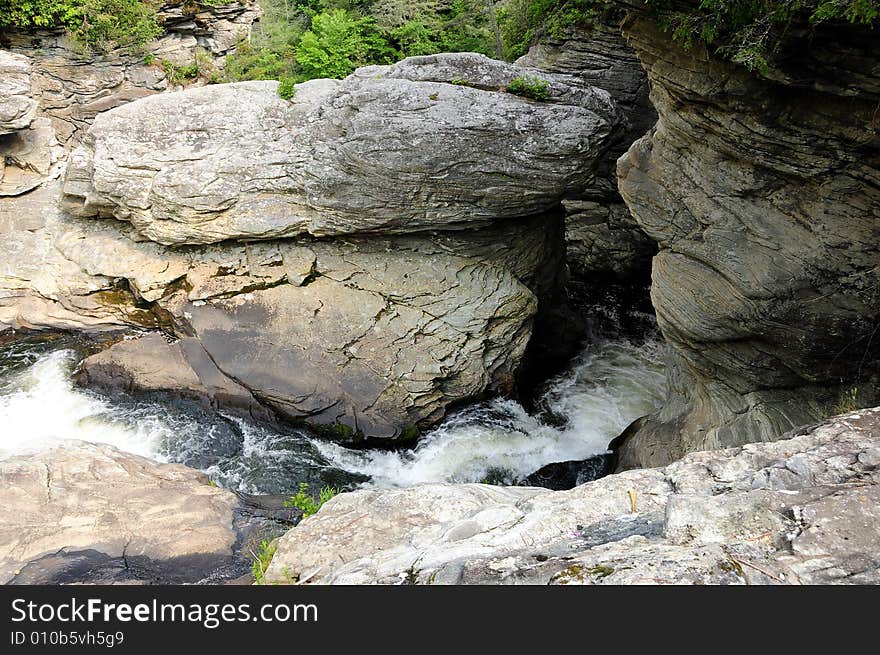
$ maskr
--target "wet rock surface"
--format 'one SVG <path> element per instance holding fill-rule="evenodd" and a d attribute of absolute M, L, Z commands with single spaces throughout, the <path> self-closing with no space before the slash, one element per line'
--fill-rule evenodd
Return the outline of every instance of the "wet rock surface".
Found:
<path fill-rule="evenodd" d="M 533 486 L 556 490 L 566 490 L 602 477 L 612 472 L 612 458 L 608 455 L 598 455 L 585 460 L 576 460 L 552 463 L 545 466 L 526 477 L 523 482 L 527 486 Z"/>
<path fill-rule="evenodd" d="M 262 420 L 270 420 L 271 416 L 256 400 L 249 391 L 222 373 L 196 338 L 186 338 L 170 343 L 164 335 L 154 333 L 137 338 L 125 340 L 87 358 L 80 367 L 78 382 L 85 386 L 111 391 L 138 392 L 172 392 L 177 395 L 201 401 L 213 409 L 235 409 L 248 416 Z"/>
<path fill-rule="evenodd" d="M 402 490 L 368 490 L 339 495 L 283 537 L 267 574 L 270 580 L 284 583 L 283 571 L 314 583 L 695 584 L 855 584 L 880 582 L 880 513 L 877 509 L 880 455 L 880 407 L 839 417 L 790 435 L 775 443 L 751 444 L 735 449 L 694 453 L 665 468 L 618 473 L 567 491 L 480 485 L 424 485 Z"/>

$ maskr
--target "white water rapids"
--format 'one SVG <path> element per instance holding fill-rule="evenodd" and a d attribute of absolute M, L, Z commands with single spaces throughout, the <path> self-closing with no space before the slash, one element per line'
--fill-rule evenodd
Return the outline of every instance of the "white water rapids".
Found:
<path fill-rule="evenodd" d="M 397 486 L 440 481 L 480 481 L 500 471 L 511 479 L 522 478 L 548 463 L 584 459 L 606 451 L 607 444 L 633 420 L 660 405 L 665 389 L 660 344 L 652 340 L 638 345 L 622 339 L 590 344 L 567 373 L 551 381 L 539 404 L 542 410 L 533 416 L 513 400 L 496 400 L 471 406 L 453 415 L 421 438 L 415 449 L 393 451 L 348 449 L 316 438 L 305 430 L 291 428 L 283 433 L 173 401 L 103 395 L 77 387 L 71 377 L 79 356 L 71 349 L 20 351 L 0 348 L 0 361 L 8 364 L 0 369 L 0 457 L 46 448 L 68 438 L 109 444 L 122 450 L 164 461 L 178 461 L 206 471 L 221 485 L 251 492 L 282 493 L 295 489 L 300 481 Z"/>

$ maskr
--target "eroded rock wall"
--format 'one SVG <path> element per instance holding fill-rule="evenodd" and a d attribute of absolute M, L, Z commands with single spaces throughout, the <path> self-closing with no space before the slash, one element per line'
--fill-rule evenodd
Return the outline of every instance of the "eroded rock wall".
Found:
<path fill-rule="evenodd" d="M 652 85 L 651 98 L 660 116 L 655 130 L 635 143 L 618 163 L 619 189 L 642 229 L 659 243 L 660 251 L 653 261 L 652 298 L 661 330 L 675 352 L 670 371 L 671 396 L 666 406 L 622 446 L 623 467 L 661 465 L 689 451 L 776 439 L 792 427 L 816 421 L 848 406 L 869 404 L 875 399 L 880 343 L 876 336 L 880 310 L 880 141 L 877 136 L 878 76 L 875 35 L 858 27 L 838 27 L 816 30 L 809 47 L 763 78 L 696 48 L 686 51 L 645 16 L 635 15 L 625 22 L 623 31 L 640 56 Z"/>
<path fill-rule="evenodd" d="M 190 83 L 202 84 L 223 65 L 224 58 L 240 40 L 248 38 L 252 24 L 262 14 L 255 0 L 242 0 L 212 7 L 200 6 L 190 2 L 170 2 L 162 7 L 158 15 L 165 31 L 161 37 L 147 45 L 142 52 L 119 50 L 98 54 L 75 44 L 62 30 L 2 33 L 0 39 L 0 197 L 19 196 L 58 176 L 70 150 L 79 143 L 97 114 L 137 99 L 173 88 L 165 66 L 198 65 L 203 75 Z"/>
<path fill-rule="evenodd" d="M 213 7 L 171 0 L 158 11 L 159 20 L 165 31 L 160 38 L 146 46 L 143 52 L 113 51 L 106 54 L 90 53 L 71 41 L 63 31 L 37 31 L 30 33 L 8 33 L 3 35 L 3 49 L 30 61 L 32 81 L 29 96 L 37 104 L 38 114 L 51 120 L 58 143 L 68 146 L 78 143 L 96 115 L 108 109 L 173 87 L 163 67 L 163 60 L 178 66 L 194 64 L 201 53 L 201 66 L 222 67 L 223 58 L 234 49 L 239 40 L 248 38 L 253 24 L 262 14 L 256 0 L 236 0 Z"/>

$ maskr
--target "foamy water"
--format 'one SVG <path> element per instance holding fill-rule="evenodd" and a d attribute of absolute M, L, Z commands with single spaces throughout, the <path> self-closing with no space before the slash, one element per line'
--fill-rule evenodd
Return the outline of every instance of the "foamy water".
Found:
<path fill-rule="evenodd" d="M 480 481 L 499 472 L 513 482 L 552 462 L 583 459 L 606 451 L 608 442 L 636 418 L 658 407 L 665 389 L 660 344 L 611 341 L 590 346 L 566 374 L 552 381 L 540 402 L 541 410 L 532 416 L 518 403 L 502 399 L 480 404 L 458 412 L 422 438 L 415 449 L 398 451 L 352 450 L 316 438 L 307 431 L 293 428 L 280 432 L 181 402 L 107 396 L 75 387 L 71 377 L 79 355 L 70 349 L 20 354 L 0 351 L 0 359 L 9 362 L 12 355 L 20 358 L 11 369 L 0 366 L 0 457 L 44 449 L 69 438 L 110 444 L 122 450 L 164 461 L 176 461 L 204 470 L 221 485 L 250 492 L 283 493 L 295 490 L 301 480 L 316 484 L 402 486 L 435 481 Z"/>
<path fill-rule="evenodd" d="M 661 364 L 661 348 L 657 342 L 634 345 L 623 340 L 595 345 L 577 360 L 570 372 L 553 381 L 541 402 L 545 411 L 532 416 L 518 403 L 508 400 L 497 400 L 469 408 L 453 416 L 423 438 L 414 450 L 392 452 L 351 450 L 326 442 L 315 444 L 322 454 L 340 468 L 370 476 L 373 484 L 385 486 L 404 486 L 427 482 L 465 482 L 500 476 L 512 481 L 523 478 L 548 463 L 584 459 L 607 452 L 608 443 L 634 420 L 658 407 L 665 392 L 665 378 Z M 563 427 L 547 420 L 552 416 L 566 421 Z"/>
<path fill-rule="evenodd" d="M 122 450 L 145 456 L 161 459 L 160 448 L 164 438 L 168 437 L 168 427 L 157 417 L 146 417 L 133 425 L 119 422 L 113 407 L 108 401 L 95 394 L 76 389 L 71 380 L 71 372 L 75 363 L 75 351 L 63 349 L 43 355 L 23 371 L 14 374 L 3 383 L 0 404 L 0 456 L 30 452 L 53 446 L 62 440 L 73 439 L 110 444 Z"/>

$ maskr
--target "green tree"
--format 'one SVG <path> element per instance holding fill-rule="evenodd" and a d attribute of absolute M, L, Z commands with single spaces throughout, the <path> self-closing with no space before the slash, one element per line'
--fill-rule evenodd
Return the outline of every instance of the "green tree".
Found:
<path fill-rule="evenodd" d="M 244 40 L 239 43 L 234 54 L 227 57 L 225 69 L 226 78 L 231 81 L 287 79 L 298 78 L 299 72 L 296 61 L 296 49 L 303 34 L 310 24 L 310 18 L 304 12 L 310 8 L 297 3 L 292 0 L 262 0 L 261 4 L 264 14 L 261 21 L 254 25 L 250 41 Z"/>
<path fill-rule="evenodd" d="M 351 73 L 356 67 L 370 63 L 390 63 L 394 58 L 394 52 L 376 28 L 375 22 L 372 18 L 355 16 L 342 9 L 337 9 L 317 14 L 313 17 L 310 29 L 304 33 L 296 50 L 296 58 L 302 74 L 307 79 L 322 77 L 341 78 Z"/>

